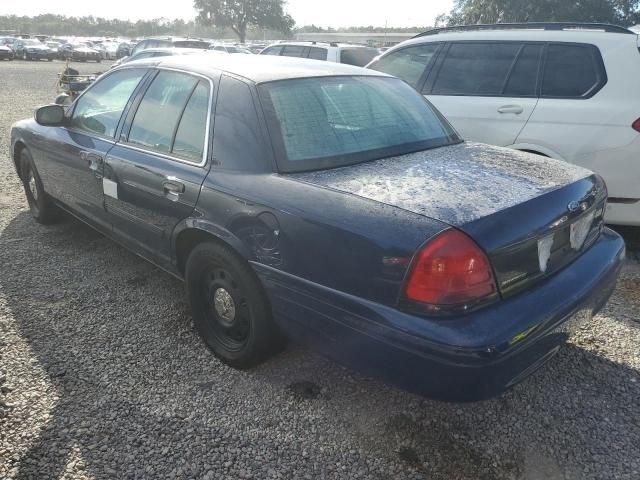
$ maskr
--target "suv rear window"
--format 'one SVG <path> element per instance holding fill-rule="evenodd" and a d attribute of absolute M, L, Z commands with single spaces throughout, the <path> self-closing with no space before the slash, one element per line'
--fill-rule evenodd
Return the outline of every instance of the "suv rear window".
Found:
<path fill-rule="evenodd" d="M 340 63 L 358 66 L 364 66 L 371 62 L 375 57 L 379 55 L 379 51 L 374 48 L 345 48 L 340 50 Z"/>
<path fill-rule="evenodd" d="M 605 82 L 604 71 L 597 48 L 589 45 L 552 44 L 548 46 L 542 86 L 542 96 L 556 98 L 581 98 L 593 93 Z"/>

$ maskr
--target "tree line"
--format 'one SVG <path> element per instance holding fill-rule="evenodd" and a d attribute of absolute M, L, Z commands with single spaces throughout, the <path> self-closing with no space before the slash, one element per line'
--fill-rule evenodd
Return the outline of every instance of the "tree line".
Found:
<path fill-rule="evenodd" d="M 608 23 L 626 26 L 632 26 L 640 23 L 640 0 L 577 0 L 573 1 L 563 0 L 455 0 L 453 9 L 449 13 L 439 16 L 436 21 L 436 25 L 462 25 L 467 24 L 490 23 L 530 22 L 583 22 Z"/>
<path fill-rule="evenodd" d="M 45 14 L 31 17 L 10 15 L 0 16 L 0 31 L 61 36 L 121 36 L 130 38 L 168 35 L 216 38 L 238 38 L 242 43 L 247 39 L 255 40 L 287 38 L 293 33 L 338 33 L 343 32 L 364 33 L 377 31 L 400 32 L 422 32 L 430 27 L 389 28 L 370 26 L 351 27 L 335 29 L 309 25 L 296 28 L 293 18 L 285 12 L 285 0 L 194 0 L 194 5 L 198 12 L 197 18 L 190 20 L 158 18 L 133 22 L 126 20 L 101 18 L 92 16 L 74 17 L 52 14 Z M 436 26 L 487 23 L 553 21 L 599 22 L 630 26 L 640 23 L 640 0 L 455 0 L 453 9 L 447 14 L 440 15 L 436 20 Z"/>

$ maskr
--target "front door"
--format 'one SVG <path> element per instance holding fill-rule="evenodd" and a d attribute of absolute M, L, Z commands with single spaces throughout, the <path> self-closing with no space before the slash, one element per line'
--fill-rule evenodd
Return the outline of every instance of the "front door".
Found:
<path fill-rule="evenodd" d="M 149 86 L 135 111 L 130 112 L 121 139 L 109 153 L 106 160 L 104 186 L 105 190 L 105 205 L 116 234 L 134 250 L 163 264 L 168 264 L 171 259 L 171 235 L 176 225 L 191 214 L 196 204 L 201 186 L 208 171 L 207 154 L 210 136 L 210 123 L 213 82 L 208 79 L 180 72 L 160 70 Z"/>
<path fill-rule="evenodd" d="M 99 80 L 76 101 L 67 127 L 55 129 L 56 147 L 42 154 L 49 160 L 42 163 L 42 168 L 47 169 L 44 173 L 53 189 L 52 194 L 70 207 L 74 212 L 103 227 L 110 228 L 104 207 L 102 178 L 105 158 L 115 143 L 115 135 L 124 110 L 127 103 L 146 72 L 142 69 L 130 69 L 113 73 Z"/>

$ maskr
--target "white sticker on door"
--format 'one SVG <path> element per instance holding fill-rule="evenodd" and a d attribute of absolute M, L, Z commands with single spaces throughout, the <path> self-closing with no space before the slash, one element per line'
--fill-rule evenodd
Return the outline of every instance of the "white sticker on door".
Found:
<path fill-rule="evenodd" d="M 103 177 L 103 191 L 105 195 L 117 199 L 118 197 L 117 183 Z"/>

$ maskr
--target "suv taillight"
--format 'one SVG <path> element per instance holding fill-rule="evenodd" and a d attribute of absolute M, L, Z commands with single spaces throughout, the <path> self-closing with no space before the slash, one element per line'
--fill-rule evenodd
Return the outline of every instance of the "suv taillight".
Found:
<path fill-rule="evenodd" d="M 640 118 L 637 119 L 637 120 L 633 122 L 632 127 L 635 130 L 639 132 L 640 132 Z"/>
<path fill-rule="evenodd" d="M 457 306 L 475 303 L 497 294 L 496 283 L 489 260 L 481 248 L 467 235 L 457 230 L 451 229 L 441 233 L 425 244 L 415 256 L 405 286 L 405 298 L 410 301 L 435 307 Z"/>

